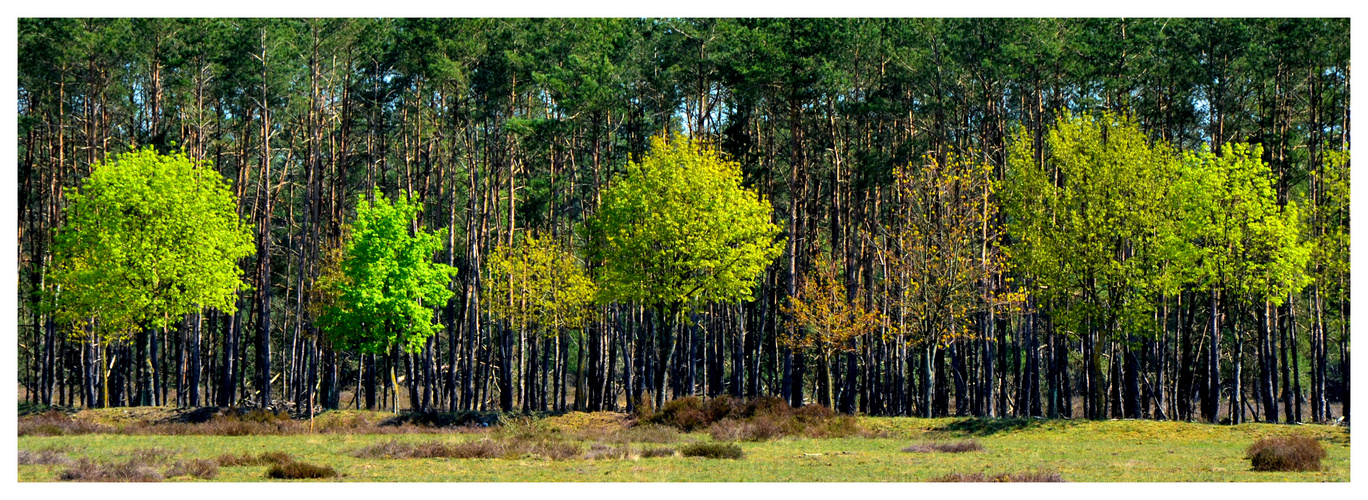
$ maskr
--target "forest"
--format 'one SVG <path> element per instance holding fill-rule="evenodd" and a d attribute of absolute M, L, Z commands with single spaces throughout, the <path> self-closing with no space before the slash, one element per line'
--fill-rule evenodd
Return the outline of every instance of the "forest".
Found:
<path fill-rule="evenodd" d="M 1326 422 L 1349 417 L 1349 19 L 90 19 L 18 20 L 18 378 L 23 401 L 60 406 L 255 406 L 312 412 L 341 408 L 432 411 L 631 411 L 686 396 L 772 397 L 866 415 L 1161 419 L 1212 422 Z M 175 274 L 213 278 L 115 284 L 127 293 L 95 293 L 92 281 L 123 265 L 155 269 L 162 261 L 139 255 L 115 262 L 81 254 L 141 228 L 74 207 L 100 200 L 101 189 L 131 185 L 161 210 L 195 185 L 214 193 L 212 209 L 185 209 L 176 231 L 215 231 Z M 365 289 L 366 258 L 397 257 L 407 288 Z M 163 174 L 113 173 L 115 163 L 174 170 L 187 182 L 158 184 Z M 364 302 L 402 314 L 382 321 L 361 314 Z"/>

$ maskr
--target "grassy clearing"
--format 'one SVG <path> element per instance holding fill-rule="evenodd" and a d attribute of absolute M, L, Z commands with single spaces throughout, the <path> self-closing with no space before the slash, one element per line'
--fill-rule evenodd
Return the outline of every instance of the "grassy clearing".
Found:
<path fill-rule="evenodd" d="M 19 466 L 20 481 L 53 481 L 80 459 L 117 465 L 135 458 L 170 465 L 226 456 L 256 458 L 220 464 L 215 474 L 168 476 L 164 481 L 265 481 L 271 460 L 255 459 L 271 452 L 288 453 L 294 461 L 332 468 L 340 475 L 327 481 L 936 481 L 951 477 L 991 479 L 1006 474 L 1058 474 L 1064 481 L 1349 481 L 1349 432 L 1343 428 L 1313 425 L 1246 424 L 1234 427 L 1175 422 L 934 419 L 859 417 L 859 432 L 837 437 L 786 436 L 760 441 L 732 440 L 743 452 L 742 459 L 726 460 L 682 456 L 677 450 L 697 444 L 720 442 L 701 424 L 694 432 L 682 433 L 666 426 L 632 425 L 630 419 L 617 414 L 571 414 L 547 419 L 514 419 L 501 426 L 445 432 L 349 433 L 223 436 L 192 435 L 94 434 L 19 437 L 19 452 L 34 458 Z M 1320 441 L 1327 454 L 1319 472 L 1254 472 L 1246 455 L 1247 448 L 1261 438 L 1301 435 Z M 425 453 L 420 450 L 464 450 L 482 443 L 501 443 L 516 452 L 481 455 L 499 458 L 444 458 L 464 453 Z M 906 453 L 902 449 L 915 445 L 949 445 L 971 439 L 983 448 L 971 453 Z M 328 418 L 379 420 L 353 411 Z M 393 458 L 394 454 L 421 458 Z M 385 449 L 399 451 L 386 457 Z"/>

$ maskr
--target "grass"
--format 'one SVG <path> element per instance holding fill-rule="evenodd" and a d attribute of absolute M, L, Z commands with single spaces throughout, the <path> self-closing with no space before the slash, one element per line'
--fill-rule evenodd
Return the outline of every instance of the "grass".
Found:
<path fill-rule="evenodd" d="M 1316 425 L 1247 424 L 1235 426 L 1143 421 L 1000 421 L 867 417 L 857 418 L 862 432 L 842 437 L 812 437 L 800 434 L 766 440 L 731 442 L 745 453 L 741 461 L 681 456 L 680 450 L 694 444 L 716 442 L 703 425 L 686 434 L 669 427 L 629 426 L 622 416 L 609 414 L 571 414 L 561 417 L 519 421 L 474 431 L 346 433 L 323 430 L 313 434 L 210 436 L 187 433 L 168 435 L 121 434 L 29 435 L 18 438 L 18 449 L 31 460 L 18 466 L 20 481 L 53 481 L 84 458 L 92 465 L 161 460 L 154 470 L 166 481 L 265 481 L 270 464 L 261 455 L 287 451 L 291 461 L 330 467 L 345 474 L 324 481 L 932 481 L 957 475 L 967 480 L 981 476 L 987 480 L 1013 474 L 1058 474 L 1063 481 L 1349 481 L 1349 433 L 1345 428 Z M 1321 470 L 1310 472 L 1255 472 L 1245 450 L 1261 438 L 1302 435 L 1318 441 L 1326 451 Z M 574 456 L 551 457 L 530 453 L 483 458 L 423 458 L 425 446 L 438 450 L 431 442 L 449 448 L 510 440 L 575 446 Z M 177 461 L 214 460 L 223 455 L 249 458 L 251 465 L 218 465 L 217 474 L 210 477 L 167 474 Z M 984 448 L 974 453 L 901 453 L 912 443 L 950 443 L 972 440 Z M 415 457 L 400 459 L 355 455 L 369 447 L 399 451 L 413 449 Z M 339 413 L 327 419 L 377 421 L 388 417 L 360 412 Z M 99 425 L 118 426 L 129 422 L 101 421 Z M 122 471 L 136 476 L 138 468 Z M 58 453 L 71 461 L 63 465 Z"/>

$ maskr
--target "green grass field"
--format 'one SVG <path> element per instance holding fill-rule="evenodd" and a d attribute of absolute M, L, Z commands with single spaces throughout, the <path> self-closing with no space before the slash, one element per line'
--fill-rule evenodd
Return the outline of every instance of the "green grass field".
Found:
<path fill-rule="evenodd" d="M 497 429 L 483 432 L 387 435 L 369 434 L 325 434 L 237 436 L 87 434 L 50 437 L 20 436 L 19 450 L 59 449 L 72 459 L 85 457 L 98 461 L 118 461 L 141 449 L 160 448 L 172 454 L 168 461 L 215 458 L 221 455 L 281 451 L 294 455 L 296 460 L 334 467 L 341 475 L 339 481 L 808 481 L 928 481 L 954 472 L 995 474 L 1035 471 L 1058 472 L 1066 481 L 1087 482 L 1130 481 L 1349 481 L 1349 433 L 1346 428 L 1315 425 L 1252 424 L 1225 426 L 1174 422 L 933 419 L 861 417 L 859 423 L 871 437 L 811 438 L 788 437 L 762 442 L 739 442 L 746 457 L 736 460 L 673 456 L 657 458 L 549 460 L 530 455 L 519 458 L 465 459 L 410 459 L 358 458 L 352 455 L 364 447 L 393 440 L 414 443 L 473 441 L 499 435 Z M 1258 438 L 1297 433 L 1318 439 L 1328 453 L 1320 472 L 1253 472 L 1243 451 Z M 910 453 L 899 451 L 913 443 L 976 439 L 985 449 L 967 453 Z M 215 481 L 265 481 L 266 466 L 221 467 Z M 19 465 L 19 481 L 55 481 L 67 465 Z M 641 446 L 675 446 L 713 440 L 707 433 L 682 433 L 674 443 Z M 587 451 L 592 440 L 568 433 L 556 439 L 569 440 Z M 553 417 L 551 425 L 540 428 L 559 435 Z M 178 476 L 167 481 L 192 480 Z"/>

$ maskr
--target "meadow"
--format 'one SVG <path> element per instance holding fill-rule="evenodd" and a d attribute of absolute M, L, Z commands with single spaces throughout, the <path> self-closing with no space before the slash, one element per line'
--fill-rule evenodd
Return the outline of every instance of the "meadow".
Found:
<path fill-rule="evenodd" d="M 979 479 L 1059 480 L 1074 482 L 1289 481 L 1349 481 L 1349 429 L 1322 425 L 1245 424 L 1232 426 L 1140 420 L 1083 421 L 1075 420 L 870 417 L 851 417 L 804 409 L 770 413 L 735 403 L 721 419 L 714 404 L 667 408 L 653 415 L 637 416 L 608 412 L 507 417 L 468 415 L 438 419 L 362 411 L 331 411 L 309 421 L 264 412 L 202 415 L 166 408 L 86 410 L 70 415 L 52 412 L 19 418 L 19 481 L 100 480 L 207 481 L 270 481 L 267 474 L 279 463 L 297 462 L 330 468 L 338 474 L 313 481 L 547 481 L 904 482 Z M 1259 438 L 1293 435 L 1314 438 L 1328 453 L 1318 472 L 1255 472 L 1244 451 Z M 741 458 L 713 458 L 717 449 L 741 449 Z M 127 476 L 89 476 L 89 472 L 120 468 Z"/>

